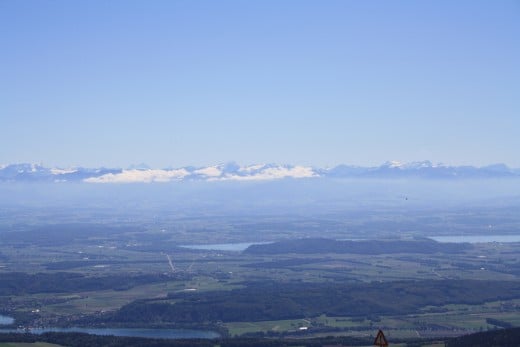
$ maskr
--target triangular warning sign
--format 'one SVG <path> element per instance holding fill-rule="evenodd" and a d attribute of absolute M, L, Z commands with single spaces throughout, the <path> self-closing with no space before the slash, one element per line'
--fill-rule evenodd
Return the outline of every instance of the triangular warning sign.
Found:
<path fill-rule="evenodd" d="M 384 334 L 382 331 L 383 330 L 379 330 L 374 342 L 374 345 L 382 347 L 387 346 L 388 346 L 388 343 Z"/>

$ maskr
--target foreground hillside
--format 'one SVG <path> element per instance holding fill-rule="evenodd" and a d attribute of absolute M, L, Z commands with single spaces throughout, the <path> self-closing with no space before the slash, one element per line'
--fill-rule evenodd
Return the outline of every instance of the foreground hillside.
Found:
<path fill-rule="evenodd" d="M 371 346 L 373 338 L 334 337 L 330 336 L 318 338 L 282 339 L 262 339 L 252 338 L 205 340 L 184 340 L 150 339 L 130 337 L 100 336 L 77 333 L 46 333 L 42 335 L 20 334 L 0 334 L 0 347 L 57 347 L 61 346 L 80 347 L 100 347 L 104 346 L 117 347 L 135 347 L 139 346 L 162 347 L 296 347 L 311 347 L 334 346 L 340 347 L 363 346 Z M 439 339 L 435 340 L 429 339 L 412 339 L 392 341 L 390 345 L 406 347 L 429 347 L 433 346 L 462 347 L 515 347 L 520 346 L 520 328 L 506 329 L 477 333 L 456 338 Z"/>
<path fill-rule="evenodd" d="M 499 330 L 477 333 L 448 340 L 446 345 L 449 347 L 513 347 L 520 346 L 520 327 L 514 328 Z"/>

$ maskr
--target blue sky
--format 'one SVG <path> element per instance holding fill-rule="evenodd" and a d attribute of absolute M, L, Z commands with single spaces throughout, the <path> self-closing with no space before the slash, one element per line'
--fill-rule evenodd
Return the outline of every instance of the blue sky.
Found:
<path fill-rule="evenodd" d="M 226 1 L 6 1 L 0 1 L 0 163 L 34 162 L 65 167 L 75 165 L 121 167 L 143 162 L 154 167 L 215 164 L 232 160 L 243 164 L 269 162 L 327 166 L 339 164 L 376 165 L 388 160 L 410 161 L 428 159 L 436 163 L 484 165 L 499 162 L 520 168 L 520 1 L 304 1 L 298 0 Z"/>

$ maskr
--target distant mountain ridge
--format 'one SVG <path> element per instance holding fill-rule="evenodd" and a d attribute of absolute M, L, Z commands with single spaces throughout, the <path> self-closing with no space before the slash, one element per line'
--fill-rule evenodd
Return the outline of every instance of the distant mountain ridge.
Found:
<path fill-rule="evenodd" d="M 116 168 L 86 168 L 82 167 L 68 168 L 49 168 L 41 165 L 23 163 L 0 166 L 0 182 L 56 182 L 115 183 L 140 183 L 182 181 L 249 181 L 272 180 L 288 178 L 298 179 L 305 178 L 393 179 L 406 178 L 434 179 L 513 178 L 520 178 L 520 169 L 512 169 L 504 164 L 495 164 L 483 167 L 467 166 L 448 166 L 441 164 L 433 164 L 429 161 L 424 161 L 405 163 L 390 161 L 375 167 L 366 167 L 347 165 L 341 165 L 331 168 L 319 168 L 306 166 L 270 164 L 261 164 L 242 166 L 232 162 L 218 165 L 203 167 L 189 167 L 158 169 L 153 169 L 143 164 L 132 166 L 126 169 Z"/>

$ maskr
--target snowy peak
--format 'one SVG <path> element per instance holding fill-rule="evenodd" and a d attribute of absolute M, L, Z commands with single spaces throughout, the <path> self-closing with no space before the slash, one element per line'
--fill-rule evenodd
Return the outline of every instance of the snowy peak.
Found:
<path fill-rule="evenodd" d="M 160 169 L 155 169 L 133 168 L 121 170 L 114 169 L 114 170 L 92 173 L 90 177 L 83 178 L 83 181 L 87 183 L 141 183 L 164 182 L 189 180 L 196 181 L 253 181 L 270 180 L 288 178 L 303 178 L 318 177 L 319 175 L 310 167 L 284 165 L 267 164 L 244 166 L 240 166 L 235 163 L 227 163 L 205 167 L 191 167 Z"/>
<path fill-rule="evenodd" d="M 404 163 L 397 161 L 389 161 L 384 163 L 381 167 L 392 168 L 392 169 L 411 170 L 426 169 L 435 167 L 442 166 L 442 164 L 438 164 L 434 166 L 430 161 L 418 161 L 406 163 Z"/>
<path fill-rule="evenodd" d="M 0 182 L 74 182 L 97 183 L 142 183 L 184 181 L 263 181 L 285 179 L 320 178 L 373 178 L 384 179 L 407 178 L 434 179 L 508 178 L 520 178 L 520 170 L 511 169 L 503 164 L 495 164 L 478 168 L 473 166 L 446 166 L 442 164 L 433 164 L 429 161 L 423 161 L 404 163 L 393 161 L 388 161 L 377 167 L 364 167 L 348 165 L 339 165 L 333 168 L 315 168 L 306 166 L 270 164 L 255 164 L 242 166 L 233 162 L 203 167 L 189 167 L 158 169 L 153 169 L 143 164 L 132 166 L 127 169 L 87 168 L 49 168 L 36 164 L 16 164 L 0 166 Z"/>
<path fill-rule="evenodd" d="M 99 168 L 95 169 L 83 168 L 47 168 L 41 165 L 22 163 L 20 164 L 14 164 L 6 165 L 0 169 L 0 181 L 15 182 L 19 181 L 24 182 L 31 182 L 35 181 L 42 182 L 55 182 L 78 181 L 91 177 L 102 175 L 113 172 L 120 172 L 120 169 L 111 169 Z"/>

